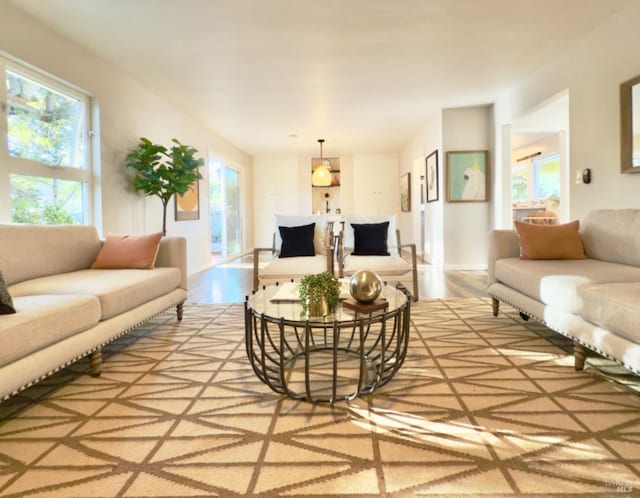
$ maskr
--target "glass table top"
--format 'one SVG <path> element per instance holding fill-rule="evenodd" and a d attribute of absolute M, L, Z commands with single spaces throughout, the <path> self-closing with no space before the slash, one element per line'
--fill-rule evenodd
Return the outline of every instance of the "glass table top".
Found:
<path fill-rule="evenodd" d="M 255 312 L 274 318 L 283 318 L 288 321 L 298 321 L 303 322 L 308 321 L 316 323 L 331 323 L 335 320 L 339 322 L 352 322 L 356 316 L 354 311 L 343 307 L 342 300 L 338 305 L 335 313 L 322 317 L 312 317 L 302 314 L 302 308 L 297 298 L 297 287 L 292 283 L 286 283 L 278 286 L 268 286 L 249 297 L 247 306 Z M 389 306 L 385 309 L 373 312 L 373 315 L 392 312 L 403 306 L 407 301 L 407 297 L 402 291 L 390 286 L 384 286 L 380 298 L 384 298 L 389 302 Z M 340 294 L 341 298 L 349 296 L 347 291 Z"/>

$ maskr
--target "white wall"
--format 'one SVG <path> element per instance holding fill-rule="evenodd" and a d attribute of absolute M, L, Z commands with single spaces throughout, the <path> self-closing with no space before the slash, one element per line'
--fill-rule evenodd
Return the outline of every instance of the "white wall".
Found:
<path fill-rule="evenodd" d="M 488 231 L 491 224 L 491 206 L 489 202 L 453 203 L 445 202 L 443 210 L 444 244 L 444 265 L 446 269 L 483 269 L 487 267 L 488 253 Z M 443 110 L 442 121 L 444 179 L 446 184 L 446 155 L 447 151 L 489 150 L 487 170 L 491 180 L 493 173 L 493 115 L 491 106 L 477 106 Z M 492 193 L 489 189 L 488 196 L 490 202 L 492 198 Z M 447 193 L 443 190 L 445 200 Z"/>
<path fill-rule="evenodd" d="M 155 95 L 127 76 L 79 46 L 69 41 L 6 2 L 0 2 L 0 17 L 2 24 L 0 31 L 0 51 L 79 87 L 98 100 L 100 111 L 99 135 L 100 153 L 100 173 L 97 179 L 98 202 L 102 204 L 102 216 L 95 223 L 104 233 L 141 233 L 161 231 L 161 204 L 158 198 L 144 198 L 131 191 L 125 176 L 124 157 L 136 144 L 139 137 L 144 136 L 155 142 L 169 145 L 172 137 L 197 148 L 205 159 L 209 150 L 244 168 L 245 175 L 250 174 L 250 157 L 206 127 Z M 175 222 L 173 201 L 169 204 L 167 230 L 168 236 L 185 236 L 188 240 L 188 257 L 190 274 L 209 265 L 208 187 L 205 179 L 200 186 L 200 219 L 196 221 Z M 251 222 L 245 215 L 244 222 Z"/>
<path fill-rule="evenodd" d="M 274 228 L 274 215 L 279 214 L 312 214 L 312 197 L 327 191 L 332 195 L 330 206 L 332 215 L 336 208 L 340 208 L 342 214 L 356 213 L 361 214 L 398 214 L 400 209 L 400 199 L 399 186 L 400 180 L 398 155 L 392 154 L 340 156 L 340 174 L 341 184 L 339 188 L 324 189 L 311 187 L 311 156 L 257 156 L 253 158 L 253 173 L 254 239 L 256 247 L 270 247 Z"/>
<path fill-rule="evenodd" d="M 495 103 L 495 129 L 501 129 L 545 100 L 567 89 L 570 103 L 569 158 L 569 170 L 590 168 L 592 172 L 592 184 L 574 184 L 572 176 L 569 188 L 569 215 L 571 219 L 581 219 L 591 210 L 597 208 L 640 208 L 640 174 L 620 174 L 620 139 L 619 84 L 640 74 L 640 49 L 637 26 L 640 15 L 640 2 L 620 3 L 619 11 L 548 64 L 514 87 Z M 501 155 L 496 158 L 496 166 L 502 179 L 502 195 L 508 200 L 509 183 L 505 182 L 510 154 L 502 147 Z M 504 210 L 499 210 L 503 219 L 496 220 L 497 226 L 507 223 Z M 496 149 L 500 150 L 500 136 L 496 140 Z"/>
<path fill-rule="evenodd" d="M 401 213 L 399 225 L 405 240 L 416 244 L 417 251 L 423 254 L 424 260 L 435 266 L 442 266 L 444 261 L 443 250 L 443 228 L 442 224 L 443 210 L 443 162 L 442 139 L 442 119 L 440 113 L 435 113 L 426 119 L 426 126 L 402 150 L 400 156 L 400 174 L 412 171 L 418 182 L 413 181 L 413 185 L 415 194 L 411 213 Z M 424 221 L 422 217 L 419 205 L 419 174 L 425 175 L 426 171 L 426 156 L 431 154 L 434 150 L 438 150 L 439 182 L 439 201 L 427 203 L 425 198 L 424 213 Z M 423 221 L 424 222 L 425 241 L 420 240 Z M 420 165 L 417 171 L 414 165 Z"/>

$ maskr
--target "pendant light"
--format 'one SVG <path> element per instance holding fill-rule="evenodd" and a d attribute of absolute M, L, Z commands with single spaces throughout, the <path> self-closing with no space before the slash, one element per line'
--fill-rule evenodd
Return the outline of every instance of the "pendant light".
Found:
<path fill-rule="evenodd" d="M 320 144 L 320 165 L 313 171 L 312 176 L 312 186 L 321 187 L 326 187 L 331 185 L 332 179 L 331 171 L 323 158 L 322 150 L 324 139 L 317 139 Z"/>

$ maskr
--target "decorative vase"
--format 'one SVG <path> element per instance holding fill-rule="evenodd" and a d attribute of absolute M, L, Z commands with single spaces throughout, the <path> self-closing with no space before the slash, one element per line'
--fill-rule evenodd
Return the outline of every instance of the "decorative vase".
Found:
<path fill-rule="evenodd" d="M 378 298 L 382 290 L 382 282 L 379 276 L 375 272 L 368 270 L 359 270 L 353 274 L 350 280 L 350 294 L 355 300 L 361 303 L 370 303 L 374 301 Z"/>

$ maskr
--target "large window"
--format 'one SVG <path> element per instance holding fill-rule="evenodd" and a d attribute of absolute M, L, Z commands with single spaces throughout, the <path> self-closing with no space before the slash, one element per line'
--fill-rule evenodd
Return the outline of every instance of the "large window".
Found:
<path fill-rule="evenodd" d="M 92 223 L 91 206 L 91 175 L 88 133 L 88 97 L 71 87 L 6 60 L 0 59 L 6 84 L 0 87 L 0 101 L 2 105 L 2 120 L 0 128 L 7 140 L 0 147 L 0 171 L 10 189 L 2 191 L 3 196 L 8 196 L 8 202 L 4 198 L 1 206 L 8 206 L 11 222 L 46 224 L 75 223 L 83 224 Z"/>

